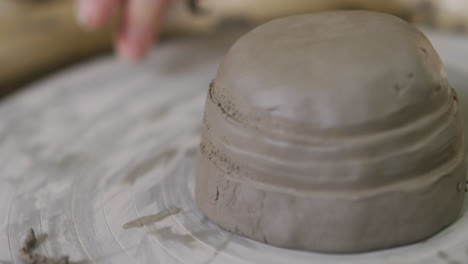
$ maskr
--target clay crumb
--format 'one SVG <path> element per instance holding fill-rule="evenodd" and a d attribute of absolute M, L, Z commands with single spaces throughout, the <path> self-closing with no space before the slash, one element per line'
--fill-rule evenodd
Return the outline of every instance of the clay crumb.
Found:
<path fill-rule="evenodd" d="M 217 202 L 219 198 L 219 190 L 217 186 L 216 189 L 216 193 L 215 202 Z"/>
<path fill-rule="evenodd" d="M 394 89 L 398 96 L 402 91 L 402 88 L 399 84 L 395 84 L 393 88 L 394 88 Z"/>
<path fill-rule="evenodd" d="M 272 112 L 273 112 L 279 109 L 281 107 L 279 106 L 272 106 L 268 108 L 266 108 L 267 111 Z"/>
<path fill-rule="evenodd" d="M 453 92 L 452 97 L 453 97 L 453 101 L 457 102 L 458 100 L 457 96 L 455 92 Z"/>
<path fill-rule="evenodd" d="M 199 0 L 188 0 L 188 7 L 191 13 L 196 15 L 200 15 L 205 13 L 205 10 L 201 9 L 199 4 Z"/>
<path fill-rule="evenodd" d="M 451 257 L 444 251 L 438 251 L 437 254 L 439 258 L 443 260 L 448 264 L 462 264 L 459 261 L 451 259 Z"/>
<path fill-rule="evenodd" d="M 420 49 L 426 56 L 428 52 L 427 51 L 424 47 L 420 47 Z"/>
<path fill-rule="evenodd" d="M 27 235 L 23 243 L 23 246 L 24 250 L 29 252 L 30 251 L 34 248 L 37 242 L 37 237 L 36 239 L 35 233 L 32 227 L 28 231 Z"/>
<path fill-rule="evenodd" d="M 144 216 L 131 221 L 123 225 L 123 229 L 127 229 L 139 227 L 143 227 L 145 225 L 151 224 L 157 222 L 159 222 L 163 220 L 167 217 L 178 214 L 181 210 L 180 208 L 169 208 L 171 209 L 166 209 L 162 211 L 155 215 Z"/>
<path fill-rule="evenodd" d="M 69 256 L 63 256 L 58 259 L 52 259 L 46 256 L 32 252 L 37 245 L 40 240 L 36 236 L 33 228 L 30 228 L 23 243 L 23 247 L 20 249 L 19 256 L 21 260 L 22 260 L 24 264 L 69 264 Z"/>

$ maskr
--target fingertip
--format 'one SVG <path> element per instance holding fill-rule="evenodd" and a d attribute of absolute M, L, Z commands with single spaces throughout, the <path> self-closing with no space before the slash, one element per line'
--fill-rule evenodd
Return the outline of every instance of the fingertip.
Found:
<path fill-rule="evenodd" d="M 154 42 L 149 39 L 144 41 L 140 41 L 132 39 L 127 38 L 124 36 L 120 36 L 116 41 L 116 49 L 119 56 L 125 60 L 129 62 L 137 62 L 142 60 L 151 48 Z"/>
<path fill-rule="evenodd" d="M 102 28 L 109 18 L 112 12 L 115 8 L 118 2 L 114 0 L 81 0 L 78 4 L 77 20 L 80 25 L 88 29 L 96 30 Z"/>
<path fill-rule="evenodd" d="M 99 21 L 97 12 L 96 7 L 92 5 L 89 1 L 80 1 L 79 3 L 77 16 L 77 20 L 80 25 L 87 29 L 97 29 L 99 26 Z"/>
<path fill-rule="evenodd" d="M 122 24 L 115 41 L 116 45 L 116 49 L 119 56 L 128 61 L 135 62 L 141 60 L 148 52 L 153 46 L 155 42 L 156 31 L 149 27 L 139 27 L 131 22 L 130 18 L 131 17 L 127 16 L 122 20 Z"/>
<path fill-rule="evenodd" d="M 77 1 L 76 12 L 76 20 L 79 25 L 83 27 L 87 27 L 88 25 L 87 19 L 88 20 L 86 11 L 84 10 L 85 8 L 83 7 L 84 3 L 83 2 L 85 1 Z"/>
<path fill-rule="evenodd" d="M 152 47 L 161 28 L 164 15 L 169 3 L 168 0 L 133 0 L 126 2 L 125 11 L 121 24 L 121 28 L 116 41 L 116 49 L 118 54 L 127 61 L 139 61 L 145 56 Z"/>

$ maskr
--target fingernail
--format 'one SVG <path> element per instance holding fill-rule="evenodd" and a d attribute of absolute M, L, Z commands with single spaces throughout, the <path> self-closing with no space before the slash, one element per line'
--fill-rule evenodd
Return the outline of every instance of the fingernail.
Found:
<path fill-rule="evenodd" d="M 145 31 L 133 30 L 129 30 L 122 38 L 119 42 L 118 47 L 118 51 L 121 56 L 125 59 L 131 61 L 137 61 L 141 59 L 146 53 L 152 45 L 152 35 Z"/>

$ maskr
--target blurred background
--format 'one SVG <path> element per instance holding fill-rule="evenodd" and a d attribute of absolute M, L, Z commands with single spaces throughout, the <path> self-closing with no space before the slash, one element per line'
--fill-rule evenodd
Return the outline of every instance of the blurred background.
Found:
<path fill-rule="evenodd" d="M 4 96 L 20 88 L 24 85 L 58 69 L 96 55 L 112 51 L 112 44 L 115 26 L 118 22 L 118 17 L 104 30 L 93 32 L 84 30 L 75 23 L 75 0 L 0 0 L 0 96 Z M 162 37 L 162 41 L 183 35 L 212 33 L 230 27 L 251 27 L 277 17 L 335 9 L 357 9 L 374 10 L 394 14 L 412 23 L 434 30 L 451 32 L 453 34 L 468 34 L 468 0 L 287 0 L 200 0 L 196 2 L 196 13 L 187 0 L 175 0 L 166 19 Z"/>

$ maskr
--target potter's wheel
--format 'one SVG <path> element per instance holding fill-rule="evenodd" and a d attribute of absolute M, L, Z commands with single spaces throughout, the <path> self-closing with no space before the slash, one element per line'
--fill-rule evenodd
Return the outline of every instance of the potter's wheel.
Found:
<path fill-rule="evenodd" d="M 28 228 L 33 227 L 37 233 L 44 233 L 48 236 L 38 247 L 37 252 L 52 257 L 69 254 L 71 260 L 81 263 L 311 263 L 454 263 L 468 263 L 468 205 L 456 223 L 425 242 L 409 246 L 365 254 L 345 255 L 328 255 L 276 248 L 236 236 L 221 230 L 204 217 L 193 201 L 192 159 L 197 148 L 206 90 L 221 57 L 238 34 L 228 34 L 223 36 L 169 41 L 161 44 L 143 65 L 126 65 L 111 57 L 99 58 L 46 79 L 0 104 L 0 263 L 20 263 L 17 254 Z M 458 91 L 465 118 L 468 114 L 468 38 L 428 33 L 446 65 L 451 83 Z M 144 226 L 124 229 L 124 224 L 149 214 L 154 216 L 142 219 Z"/>

